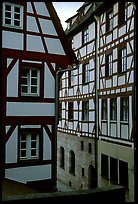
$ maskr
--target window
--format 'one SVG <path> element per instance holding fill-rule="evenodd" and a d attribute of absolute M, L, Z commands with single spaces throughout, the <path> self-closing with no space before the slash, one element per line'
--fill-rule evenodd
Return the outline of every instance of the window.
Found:
<path fill-rule="evenodd" d="M 117 159 L 110 157 L 110 179 L 113 183 L 118 184 L 118 163 Z"/>
<path fill-rule="evenodd" d="M 85 172 L 83 167 L 82 170 L 82 177 L 85 176 Z"/>
<path fill-rule="evenodd" d="M 83 73 L 82 71 L 83 84 L 85 84 L 89 82 L 89 63 L 85 63 L 87 64 L 83 64 Z"/>
<path fill-rule="evenodd" d="M 108 54 L 110 55 L 106 55 L 106 70 L 104 71 L 106 71 L 105 75 L 107 76 L 105 77 L 112 76 L 113 70 L 113 61 L 112 54 Z"/>
<path fill-rule="evenodd" d="M 128 187 L 128 163 L 123 161 L 119 160 L 119 184 L 126 187 L 127 189 Z"/>
<path fill-rule="evenodd" d="M 101 154 L 101 175 L 104 177 L 108 178 L 108 156 L 104 154 Z"/>
<path fill-rule="evenodd" d="M 39 157 L 39 134 L 34 132 L 22 132 L 20 136 L 20 159 L 23 160 L 34 159 L 38 159 Z"/>
<path fill-rule="evenodd" d="M 111 31 L 113 28 L 113 13 L 112 9 L 109 13 L 108 11 L 106 18 L 107 18 L 106 21 L 106 31 Z"/>
<path fill-rule="evenodd" d="M 84 141 L 81 141 L 81 149 L 83 152 L 84 148 Z"/>
<path fill-rule="evenodd" d="M 82 120 L 89 120 L 89 101 L 83 101 L 82 104 Z"/>
<path fill-rule="evenodd" d="M 91 153 L 92 153 L 92 143 L 88 143 L 88 152 Z"/>
<path fill-rule="evenodd" d="M 40 72 L 39 70 L 30 68 L 31 69 L 27 68 L 23 68 L 21 74 L 21 95 L 24 96 L 28 96 L 26 95 L 32 96 L 30 95 L 35 96 L 39 96 L 40 92 L 39 88 L 40 78 Z"/>
<path fill-rule="evenodd" d="M 73 120 L 73 102 L 69 102 L 68 105 L 68 120 Z"/>
<path fill-rule="evenodd" d="M 128 121 L 129 119 L 129 98 L 128 97 L 125 97 L 121 98 L 121 120 L 124 121 Z"/>
<path fill-rule="evenodd" d="M 69 154 L 69 172 L 74 175 L 75 175 L 75 155 L 73 151 L 71 150 Z"/>
<path fill-rule="evenodd" d="M 88 40 L 89 36 L 88 28 L 86 29 L 82 32 L 82 44 L 86 44 L 87 43 L 89 39 Z"/>
<path fill-rule="evenodd" d="M 125 22 L 125 1 L 121 1 L 123 2 L 118 2 L 118 23 L 119 25 Z"/>
<path fill-rule="evenodd" d="M 73 70 L 69 70 L 71 71 L 68 71 L 68 84 L 70 88 L 72 86 L 74 81 Z"/>
<path fill-rule="evenodd" d="M 123 48 L 118 50 L 118 72 L 121 73 L 125 72 L 126 70 L 126 61 L 127 63 L 126 54 L 126 47 Z"/>
<path fill-rule="evenodd" d="M 63 168 L 64 168 L 64 148 L 62 147 L 60 147 L 60 167 Z"/>
<path fill-rule="evenodd" d="M 58 106 L 59 116 L 59 120 L 63 119 L 62 118 L 62 102 L 59 102 L 59 108 Z"/>
<path fill-rule="evenodd" d="M 111 99 L 110 102 L 110 120 L 115 120 L 116 122 L 117 118 L 117 102 L 116 97 L 115 99 Z"/>
<path fill-rule="evenodd" d="M 102 113 L 101 119 L 103 120 L 107 120 L 107 99 L 102 99 L 102 109 L 101 113 Z"/>
<path fill-rule="evenodd" d="M 4 4 L 3 15 L 3 19 L 4 19 L 3 23 L 6 27 L 7 26 L 18 28 L 22 28 L 22 7 L 21 5 L 11 4 L 6 2 Z"/>

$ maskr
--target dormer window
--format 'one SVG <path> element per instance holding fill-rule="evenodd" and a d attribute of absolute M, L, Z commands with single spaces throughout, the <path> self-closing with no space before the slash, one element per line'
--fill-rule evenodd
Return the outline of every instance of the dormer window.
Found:
<path fill-rule="evenodd" d="M 3 5 L 3 25 L 7 27 L 22 28 L 23 26 L 23 14 L 22 9 L 23 11 L 23 6 L 15 4 L 10 4 L 12 3 L 5 2 Z"/>

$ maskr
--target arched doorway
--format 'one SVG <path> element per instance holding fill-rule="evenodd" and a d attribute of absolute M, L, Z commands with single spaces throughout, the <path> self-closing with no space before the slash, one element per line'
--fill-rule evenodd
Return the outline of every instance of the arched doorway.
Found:
<path fill-rule="evenodd" d="M 96 186 L 96 172 L 94 167 L 92 166 L 94 165 L 89 165 L 88 170 L 88 187 L 89 189 L 97 187 Z"/>

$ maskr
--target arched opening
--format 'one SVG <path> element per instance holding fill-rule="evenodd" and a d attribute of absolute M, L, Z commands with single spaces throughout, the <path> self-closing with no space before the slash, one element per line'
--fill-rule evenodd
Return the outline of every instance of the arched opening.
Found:
<path fill-rule="evenodd" d="M 97 187 L 96 186 L 96 173 L 95 168 L 91 165 L 89 165 L 88 170 L 88 187 L 89 189 Z"/>

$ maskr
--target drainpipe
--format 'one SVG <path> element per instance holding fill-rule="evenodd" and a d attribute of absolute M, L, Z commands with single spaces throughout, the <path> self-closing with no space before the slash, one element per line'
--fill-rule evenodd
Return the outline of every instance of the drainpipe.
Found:
<path fill-rule="evenodd" d="M 54 159 L 56 164 L 55 167 L 55 173 L 56 183 L 55 190 L 57 190 L 57 134 L 58 120 L 58 116 L 59 100 L 59 81 L 60 75 L 67 71 L 70 71 L 78 69 L 79 65 L 78 64 L 74 67 L 65 69 L 59 69 L 56 73 L 55 89 L 55 141 L 54 145 L 55 144 L 54 148 L 55 152 Z"/>
<path fill-rule="evenodd" d="M 98 120 L 98 116 L 99 112 L 98 111 L 98 90 L 97 92 L 98 86 L 98 31 L 97 27 L 98 25 L 98 16 L 94 15 L 95 25 L 95 164 L 96 176 L 95 180 L 96 178 L 96 187 L 98 187 L 98 122 L 99 124 Z"/>

